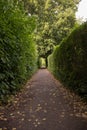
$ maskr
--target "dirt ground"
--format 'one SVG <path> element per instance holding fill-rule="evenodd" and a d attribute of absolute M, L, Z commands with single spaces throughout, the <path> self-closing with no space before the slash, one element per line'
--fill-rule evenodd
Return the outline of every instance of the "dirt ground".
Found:
<path fill-rule="evenodd" d="M 63 85 L 53 77 L 49 71 L 45 69 L 42 69 L 37 72 L 25 86 L 25 88 L 19 94 L 15 96 L 14 100 L 10 104 L 6 105 L 8 106 L 0 107 L 0 130 L 87 130 L 87 105 L 81 101 L 81 100 L 79 97 L 72 93 L 70 91 L 63 87 Z"/>

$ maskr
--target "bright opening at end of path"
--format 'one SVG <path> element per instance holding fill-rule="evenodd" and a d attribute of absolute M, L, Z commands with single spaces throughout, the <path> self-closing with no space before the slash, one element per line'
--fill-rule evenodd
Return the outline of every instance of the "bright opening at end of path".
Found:
<path fill-rule="evenodd" d="M 76 18 L 78 19 L 82 19 L 82 21 L 87 21 L 87 0 L 81 0 L 81 1 L 78 6 L 78 11 L 76 13 Z"/>

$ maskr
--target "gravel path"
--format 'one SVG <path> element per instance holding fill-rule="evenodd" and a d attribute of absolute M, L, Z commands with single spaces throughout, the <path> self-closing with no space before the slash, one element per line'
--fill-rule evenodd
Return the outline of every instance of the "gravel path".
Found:
<path fill-rule="evenodd" d="M 83 103 L 82 103 L 80 98 L 74 94 L 69 92 L 69 90 L 67 90 L 52 76 L 48 70 L 44 69 L 38 71 L 26 85 L 22 92 L 15 96 L 15 100 L 12 103 L 5 107 L 0 107 L 0 130 L 87 130 L 87 105 Z"/>

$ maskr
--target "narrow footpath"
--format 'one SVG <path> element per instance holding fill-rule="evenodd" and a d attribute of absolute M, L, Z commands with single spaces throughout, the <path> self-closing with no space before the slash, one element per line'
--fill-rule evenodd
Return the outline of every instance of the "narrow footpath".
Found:
<path fill-rule="evenodd" d="M 54 78 L 48 70 L 44 69 L 40 70 L 39 70 L 25 86 L 25 88 L 17 95 L 15 97 L 13 102 L 4 107 L 0 107 L 0 130 L 87 130 L 87 105 L 83 103 L 79 97 L 72 93 L 61 85 L 61 83 Z"/>

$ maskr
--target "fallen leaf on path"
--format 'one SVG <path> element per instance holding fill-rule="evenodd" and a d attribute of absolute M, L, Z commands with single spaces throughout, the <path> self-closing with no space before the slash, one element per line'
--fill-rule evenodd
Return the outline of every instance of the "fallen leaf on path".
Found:
<path fill-rule="evenodd" d="M 15 114 L 11 113 L 10 116 L 13 116 Z"/>
<path fill-rule="evenodd" d="M 83 113 L 82 116 L 83 118 L 87 118 L 87 115 Z"/>
<path fill-rule="evenodd" d="M 38 107 L 36 110 L 36 112 L 40 111 L 42 108 L 43 107 Z"/>
<path fill-rule="evenodd" d="M 81 117 L 81 114 L 77 113 L 74 115 L 77 117 Z"/>
<path fill-rule="evenodd" d="M 7 118 L 2 119 L 5 121 L 7 121 Z"/>
<path fill-rule="evenodd" d="M 55 94 L 57 93 L 53 93 L 53 96 L 57 95 Z"/>
<path fill-rule="evenodd" d="M 44 121 L 46 121 L 46 118 L 41 119 Z"/>
<path fill-rule="evenodd" d="M 39 103 L 38 106 L 41 106 Z"/>
<path fill-rule="evenodd" d="M 24 118 L 20 119 L 23 121 L 24 121 Z"/>
<path fill-rule="evenodd" d="M 44 110 L 44 113 L 47 113 L 47 110 Z"/>
<path fill-rule="evenodd" d="M 38 119 L 35 119 L 36 122 L 38 122 Z"/>
<path fill-rule="evenodd" d="M 38 125 L 35 125 L 36 128 Z"/>
<path fill-rule="evenodd" d="M 18 130 L 16 128 L 12 128 L 12 130 Z"/>
<path fill-rule="evenodd" d="M 36 124 L 40 125 L 42 123 L 39 122 Z"/>
<path fill-rule="evenodd" d="M 30 122 L 33 120 L 29 119 L 27 120 Z"/>

